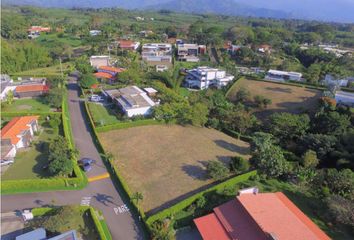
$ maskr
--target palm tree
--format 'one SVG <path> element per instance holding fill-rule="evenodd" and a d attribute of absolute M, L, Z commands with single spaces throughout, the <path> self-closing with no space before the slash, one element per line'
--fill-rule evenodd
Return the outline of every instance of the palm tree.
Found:
<path fill-rule="evenodd" d="M 178 64 L 176 64 L 174 68 L 170 70 L 162 72 L 154 73 L 153 74 L 152 78 L 158 80 L 159 80 L 166 84 L 166 86 L 175 90 L 178 90 L 184 79 L 184 76 L 180 74 L 180 69 Z"/>
<path fill-rule="evenodd" d="M 139 205 L 139 201 L 142 201 L 143 200 L 143 196 L 142 193 L 138 192 L 136 192 L 132 195 L 131 199 L 135 201 L 137 205 Z"/>

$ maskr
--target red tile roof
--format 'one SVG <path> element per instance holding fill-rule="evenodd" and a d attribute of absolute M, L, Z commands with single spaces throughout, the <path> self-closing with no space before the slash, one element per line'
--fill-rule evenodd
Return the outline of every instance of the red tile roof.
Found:
<path fill-rule="evenodd" d="M 49 27 L 33 26 L 29 28 L 28 31 L 32 31 L 45 32 L 50 32 L 51 30 L 51 28 Z"/>
<path fill-rule="evenodd" d="M 21 132 L 29 129 L 28 124 L 35 120 L 38 120 L 39 116 L 25 116 L 21 117 L 16 117 L 11 120 L 6 126 L 1 129 L 1 139 L 10 139 L 12 144 L 17 144 L 20 139 L 21 138 L 17 137 Z"/>
<path fill-rule="evenodd" d="M 111 74 L 104 72 L 98 72 L 94 74 L 96 78 L 102 78 L 111 79 L 115 77 Z"/>
<path fill-rule="evenodd" d="M 37 84 L 35 85 L 21 85 L 16 87 L 15 91 L 19 93 L 22 92 L 20 93 L 27 92 L 33 92 L 38 91 L 47 92 L 49 91 L 49 87 L 47 85 Z"/>
<path fill-rule="evenodd" d="M 229 238 L 225 230 L 214 213 L 210 214 L 200 218 L 195 219 L 194 221 L 200 232 L 204 240 L 229 240 Z"/>
<path fill-rule="evenodd" d="M 101 66 L 97 69 L 99 70 L 103 70 L 112 72 L 116 73 L 120 73 L 126 70 L 122 68 L 118 68 L 107 66 Z"/>
<path fill-rule="evenodd" d="M 306 239 L 317 240 L 326 240 L 331 239 L 316 225 L 281 192 L 276 193 L 242 194 L 235 199 L 224 204 L 214 209 L 214 214 L 227 233 L 230 239 L 241 240 L 245 239 L 250 240 L 258 240 L 267 239 L 268 235 L 273 235 L 276 239 L 287 240 L 302 240 Z M 195 219 L 197 227 L 204 239 L 220 239 L 218 238 L 209 238 L 208 226 L 214 226 L 209 217 L 204 217 Z"/>
<path fill-rule="evenodd" d="M 122 48 L 130 48 L 134 46 L 134 42 L 130 40 L 119 40 L 119 47 Z"/>

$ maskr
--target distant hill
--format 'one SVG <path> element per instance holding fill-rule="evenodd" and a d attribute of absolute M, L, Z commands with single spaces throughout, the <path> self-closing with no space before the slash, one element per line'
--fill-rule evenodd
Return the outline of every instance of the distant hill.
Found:
<path fill-rule="evenodd" d="M 233 0 L 173 0 L 168 1 L 170 2 L 155 4 L 157 5 L 151 5 L 147 7 L 148 9 L 159 10 L 170 10 L 178 12 L 199 13 L 209 13 L 226 15 L 237 16 L 267 17 L 272 18 L 290 18 L 293 16 L 291 14 L 283 11 L 278 10 L 274 10 L 263 8 L 259 8 L 251 6 L 244 4 L 237 3 Z"/>
<path fill-rule="evenodd" d="M 178 12 L 199 13 L 210 13 L 227 15 L 238 16 L 270 17 L 273 18 L 290 18 L 291 14 L 278 10 L 272 10 L 264 8 L 259 8 L 237 3 L 233 0 L 146 0 L 89 0 L 13 0 L 2 0 L 2 4 L 19 5 L 28 5 L 44 7 L 73 8 L 73 7 L 92 8 L 115 7 L 130 9 L 167 10 Z"/>

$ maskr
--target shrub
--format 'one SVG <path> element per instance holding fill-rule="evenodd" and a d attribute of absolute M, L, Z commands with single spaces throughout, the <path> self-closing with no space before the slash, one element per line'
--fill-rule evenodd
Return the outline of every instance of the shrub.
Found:
<path fill-rule="evenodd" d="M 221 162 L 219 161 L 209 161 L 207 165 L 207 169 L 208 175 L 212 178 L 216 180 L 220 180 L 226 177 L 228 177 L 227 176 L 229 172 L 228 168 Z"/>
<path fill-rule="evenodd" d="M 230 167 L 230 171 L 237 173 L 237 174 L 240 173 L 248 171 L 250 167 L 249 161 L 245 159 L 244 158 L 239 156 L 234 156 L 236 157 L 231 158 Z"/>

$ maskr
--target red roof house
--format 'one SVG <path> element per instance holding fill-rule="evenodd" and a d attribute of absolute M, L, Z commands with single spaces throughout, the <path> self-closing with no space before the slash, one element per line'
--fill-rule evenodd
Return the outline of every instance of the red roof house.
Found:
<path fill-rule="evenodd" d="M 139 47 L 140 43 L 139 42 L 135 42 L 131 40 L 119 40 L 117 41 L 120 48 L 126 50 L 135 50 Z"/>
<path fill-rule="evenodd" d="M 315 224 L 280 191 L 275 193 L 242 193 L 234 199 L 218 207 L 214 208 L 214 212 L 206 216 L 195 219 L 194 221 L 203 239 L 208 240 L 230 239 L 235 240 L 267 240 L 271 239 L 286 240 L 329 240 L 330 238 Z"/>
<path fill-rule="evenodd" d="M 16 87 L 14 92 L 16 96 L 20 98 L 25 97 L 37 97 L 42 95 L 48 93 L 49 89 L 48 85 L 44 84 L 31 84 L 29 85 L 20 85 Z"/>
<path fill-rule="evenodd" d="M 122 68 L 118 68 L 107 66 L 101 66 L 98 68 L 98 72 L 94 74 L 96 78 L 100 79 L 107 80 L 111 83 L 114 82 L 118 74 L 126 70 Z"/>

